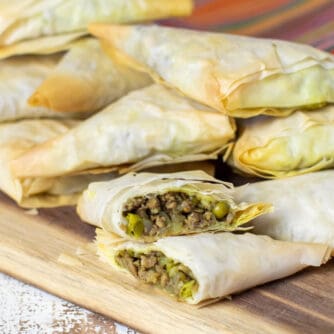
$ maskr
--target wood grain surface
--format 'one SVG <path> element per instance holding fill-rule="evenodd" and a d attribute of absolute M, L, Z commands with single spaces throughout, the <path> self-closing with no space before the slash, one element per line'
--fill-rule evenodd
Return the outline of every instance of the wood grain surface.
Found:
<path fill-rule="evenodd" d="M 334 265 L 333 261 L 319 269 L 309 269 L 292 277 L 258 287 L 233 297 L 232 301 L 227 300 L 202 308 L 178 303 L 148 286 L 144 286 L 125 274 L 118 273 L 98 260 L 92 242 L 94 238 L 94 228 L 81 222 L 71 207 L 40 210 L 38 215 L 29 215 L 26 211 L 19 208 L 8 198 L 0 194 L 0 270 L 25 282 L 29 283 L 93 311 L 100 313 L 145 333 L 307 333 L 334 333 Z"/>

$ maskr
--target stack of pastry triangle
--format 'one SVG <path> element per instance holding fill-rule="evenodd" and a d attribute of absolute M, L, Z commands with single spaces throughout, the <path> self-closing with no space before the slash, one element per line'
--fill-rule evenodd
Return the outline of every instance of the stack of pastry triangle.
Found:
<path fill-rule="evenodd" d="M 268 145 L 276 145 L 271 152 L 284 152 L 276 160 L 267 152 L 252 155 L 264 165 L 270 165 L 271 160 L 279 166 L 280 161 L 286 166 L 282 173 L 272 174 L 282 176 L 292 173 L 296 174 L 311 170 L 306 166 L 303 171 L 294 172 L 301 166 L 294 166 L 294 162 L 285 160 L 284 151 L 288 151 L 294 145 L 297 149 L 303 145 L 303 139 L 294 139 L 291 129 L 291 144 L 286 143 L 290 139 L 286 132 L 287 126 L 277 124 L 281 122 L 286 125 L 292 120 L 296 120 L 292 128 L 309 129 L 313 124 L 323 126 L 331 116 L 331 107 L 322 110 L 323 105 L 334 102 L 334 59 L 332 55 L 305 45 L 282 41 L 266 39 L 260 39 L 216 33 L 201 32 L 150 25 L 122 26 L 95 24 L 90 26 L 90 31 L 104 42 L 121 61 L 135 69 L 148 73 L 159 83 L 165 86 L 176 88 L 183 94 L 228 116 L 248 118 L 260 115 L 268 115 L 284 118 L 275 120 L 269 117 L 263 121 L 269 123 L 267 131 L 256 117 L 244 122 L 246 129 L 249 122 L 254 128 L 254 140 L 250 135 L 244 141 L 249 147 L 249 157 L 252 152 L 252 143 L 261 140 L 265 143 L 267 133 L 273 137 L 281 130 L 286 137 L 285 148 L 280 151 L 282 144 L 270 141 Z M 292 267 L 294 271 L 298 270 L 296 264 L 305 261 L 309 251 L 318 247 L 322 248 L 319 265 L 322 261 L 324 255 L 327 260 L 333 246 L 332 236 L 326 238 L 303 234 L 303 227 L 298 223 L 300 238 L 288 237 L 283 241 L 275 241 L 267 237 L 248 235 L 237 236 L 225 233 L 217 235 L 208 234 L 174 238 L 170 237 L 145 245 L 131 241 L 121 242 L 113 242 L 112 237 L 105 232 L 98 232 L 97 242 L 101 256 L 115 267 L 130 270 L 127 264 L 131 256 L 135 262 L 141 255 L 160 252 L 191 269 L 191 276 L 197 283 L 199 288 L 186 298 L 187 302 L 196 303 L 208 298 L 220 297 L 266 281 L 258 264 L 267 264 L 280 277 L 292 273 L 289 260 L 297 261 Z M 325 161 L 318 164 L 315 170 L 330 166 L 333 160 L 326 159 L 329 151 L 334 156 L 334 151 L 329 147 L 325 148 L 327 135 L 317 144 L 324 149 L 311 155 L 309 159 L 317 162 L 323 157 Z M 232 263 L 238 266 L 236 283 L 237 287 L 226 287 L 221 277 L 233 279 L 229 272 L 227 263 Z M 271 232 L 270 218 L 264 215 L 260 219 L 266 233 L 282 239 L 282 234 Z M 237 250 L 247 249 L 251 243 L 253 249 L 239 258 Z M 99 218 L 105 223 L 111 213 L 107 209 Z M 307 134 L 307 140 L 319 139 L 318 132 Z M 301 160 L 307 165 L 307 159 L 299 151 L 295 161 Z M 285 248 L 287 253 L 279 249 L 277 259 L 272 247 Z M 240 198 L 247 198 L 247 190 L 244 197 L 242 188 L 236 192 Z M 298 214 L 290 217 L 289 222 L 293 226 Z M 279 270 L 276 260 L 286 262 Z M 277 224 L 283 232 L 284 218 L 280 224 L 279 218 Z M 257 281 L 252 279 L 252 273 L 262 277 Z M 318 242 L 323 244 L 300 243 L 300 241 Z M 294 255 L 295 246 L 302 260 Z M 113 189 L 113 180 L 106 189 Z M 106 228 L 93 219 L 92 223 Z M 249 164 L 248 171 L 252 169 L 252 160 Z M 300 122 L 303 117 L 311 121 Z M 208 275 L 212 278 L 212 282 L 207 282 Z M 104 194 L 110 200 L 107 190 Z M 265 201 L 265 193 L 260 199 Z M 208 246 L 200 247 L 201 242 Z M 258 121 L 260 133 L 256 128 Z M 221 272 L 213 271 L 219 267 Z M 252 262 L 252 268 L 246 267 Z M 163 283 L 154 283 L 161 287 Z M 327 133 L 334 133 L 330 128 Z M 266 267 L 266 274 L 271 271 Z M 92 202 L 97 199 L 93 195 Z M 321 223 L 317 227 L 322 230 Z M 315 109 L 312 113 L 307 110 Z M 234 166 L 238 166 L 234 159 Z M 223 249 L 224 242 L 227 248 Z"/>
<path fill-rule="evenodd" d="M 152 84 L 152 80 L 148 75 L 129 68 L 104 51 L 97 40 L 88 36 L 87 25 L 92 22 L 126 23 L 145 21 L 173 16 L 189 15 L 192 9 L 192 0 L 171 0 L 162 7 L 160 1 L 152 0 L 130 0 L 123 4 L 115 1 L 92 1 L 88 3 L 81 1 L 46 1 L 16 0 L 0 4 L 0 123 L 0 135 L 3 139 L 0 144 L 2 166 L 0 172 L 2 180 L 0 188 L 21 205 L 30 207 L 67 205 L 75 203 L 79 192 L 83 190 L 90 180 L 102 180 L 112 168 L 104 169 L 103 163 L 98 165 L 105 176 L 83 170 L 78 171 L 77 176 L 58 174 L 57 178 L 40 175 L 36 177 L 22 177 L 14 172 L 11 167 L 11 162 L 34 147 L 62 135 L 69 130 L 80 124 L 93 113 L 101 110 L 117 99 L 132 91 Z M 224 136 L 223 147 L 233 136 L 233 122 L 226 121 L 229 128 L 220 132 L 218 136 Z M 209 144 L 205 153 L 216 155 L 212 147 L 217 145 Z M 22 166 L 28 174 L 30 166 Z M 80 138 L 81 144 L 84 145 L 85 138 Z M 52 13 L 46 20 L 46 13 Z M 90 158 L 82 156 L 84 160 Z"/>
<path fill-rule="evenodd" d="M 149 73 L 158 81 L 166 85 L 176 87 L 184 94 L 227 115 L 248 119 L 239 122 L 239 134 L 229 164 L 241 172 L 267 178 L 285 177 L 334 167 L 334 151 L 332 143 L 334 136 L 334 109 L 332 105 L 325 106 L 334 102 L 334 55 L 305 45 L 280 40 L 264 39 L 209 32 L 203 32 L 150 25 L 122 26 L 97 24 L 90 26 L 91 33 L 99 37 L 119 54 L 119 58 L 133 67 Z M 257 115 L 270 115 L 275 117 L 253 117 Z"/>

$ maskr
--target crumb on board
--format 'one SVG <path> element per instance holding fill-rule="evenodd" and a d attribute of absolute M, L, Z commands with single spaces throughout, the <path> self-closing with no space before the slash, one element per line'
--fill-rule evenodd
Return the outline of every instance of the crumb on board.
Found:
<path fill-rule="evenodd" d="M 83 266 L 82 262 L 77 258 L 71 255 L 69 255 L 65 253 L 61 253 L 58 258 L 57 261 L 58 262 L 66 265 L 73 266 Z"/>
<path fill-rule="evenodd" d="M 76 248 L 75 254 L 79 257 L 81 256 L 85 256 L 93 254 L 97 253 L 96 252 L 96 248 L 94 244 L 95 243 L 88 243 L 84 246 L 86 247 L 80 247 Z"/>
<path fill-rule="evenodd" d="M 34 216 L 39 214 L 39 211 L 35 208 L 27 210 L 24 211 L 25 214 Z"/>

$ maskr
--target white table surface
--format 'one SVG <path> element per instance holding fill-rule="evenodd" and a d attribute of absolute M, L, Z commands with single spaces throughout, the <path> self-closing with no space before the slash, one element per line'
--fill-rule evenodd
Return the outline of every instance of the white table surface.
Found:
<path fill-rule="evenodd" d="M 4 274 L 0 273 L 0 333 L 3 334 L 101 334 L 136 334 L 136 332 L 109 319 L 77 306 L 71 303 L 51 295 L 43 291 L 23 283 Z"/>

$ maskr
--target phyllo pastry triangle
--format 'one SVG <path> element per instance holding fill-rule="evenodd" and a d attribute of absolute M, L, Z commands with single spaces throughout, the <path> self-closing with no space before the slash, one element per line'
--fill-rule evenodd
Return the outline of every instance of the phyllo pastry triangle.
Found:
<path fill-rule="evenodd" d="M 268 212 L 272 209 L 271 205 L 263 202 L 235 202 L 233 195 L 233 186 L 218 180 L 201 171 L 189 171 L 174 173 L 131 173 L 112 181 L 92 183 L 80 198 L 77 211 L 82 219 L 87 222 L 128 239 L 144 241 L 153 241 L 165 236 L 191 234 L 209 231 L 213 232 L 243 230 L 243 225 L 258 216 Z"/>
<path fill-rule="evenodd" d="M 284 116 L 299 108 L 312 109 L 334 101 L 334 56 L 309 46 L 285 41 L 182 29 L 151 25 L 119 26 L 97 24 L 90 26 L 90 30 L 93 34 L 109 43 L 120 52 L 123 60 L 134 66 L 150 73 L 159 81 L 177 88 L 186 95 L 205 104 L 232 116 L 245 118 L 260 114 L 267 114 L 277 116 Z"/>
<path fill-rule="evenodd" d="M 130 91 L 144 87 L 152 83 L 152 79 L 148 75 L 129 68 L 121 64 L 111 56 L 107 55 L 101 48 L 98 40 L 91 38 L 86 38 L 73 45 L 67 53 L 61 60 L 56 67 L 36 90 L 32 95 L 29 100 L 30 105 L 35 106 L 46 107 L 55 111 L 66 112 L 92 112 L 100 110 L 115 100 L 125 95 Z"/>
<path fill-rule="evenodd" d="M 219 299 L 258 285 L 291 275 L 309 266 L 318 266 L 327 262 L 330 257 L 328 246 L 320 244 L 300 243 L 294 243 L 274 240 L 267 236 L 259 236 L 248 233 L 239 235 L 227 232 L 215 234 L 207 233 L 190 236 L 164 238 L 150 244 L 129 241 L 125 242 L 117 241 L 106 232 L 97 229 L 97 238 L 96 242 L 101 258 L 115 268 L 129 273 L 139 280 L 164 291 L 181 301 L 191 304 L 197 304 L 203 301 Z"/>
<path fill-rule="evenodd" d="M 23 120 L 12 123 L 6 123 L 0 124 L 0 189 L 14 200 L 21 206 L 30 208 L 41 207 L 52 207 L 75 204 L 81 192 L 87 187 L 90 182 L 108 179 L 110 179 L 112 175 L 85 175 L 69 176 L 54 178 L 18 178 L 12 172 L 10 166 L 11 161 L 23 154 L 33 146 L 55 137 L 68 131 L 69 129 L 78 124 L 79 121 L 67 120 Z"/>
<path fill-rule="evenodd" d="M 302 174 L 328 168 L 334 167 L 334 106 L 328 106 L 318 111 L 306 112 L 298 111 L 287 117 L 281 118 L 263 117 L 247 120 L 240 122 L 239 127 L 240 136 L 237 140 L 235 145 L 229 162 L 239 170 L 247 174 L 251 174 L 266 178 L 277 178 Z"/>
<path fill-rule="evenodd" d="M 224 115 L 187 98 L 170 89 L 157 85 L 153 85 L 142 89 L 132 92 L 86 120 L 66 133 L 35 147 L 12 163 L 13 172 L 19 177 L 50 177 L 101 169 L 105 172 L 105 168 L 138 170 L 154 166 L 181 162 L 207 160 L 211 158 L 217 158 L 217 154 L 229 148 L 234 137 L 235 127 L 233 120 Z"/>
<path fill-rule="evenodd" d="M 276 239 L 291 241 L 296 241 L 322 243 L 327 244 L 334 248 L 334 214 L 333 205 L 334 183 L 334 170 L 324 171 L 276 180 L 265 181 L 253 183 L 241 187 L 237 187 L 235 191 L 235 195 L 238 201 L 267 201 L 274 205 L 274 211 L 268 214 L 265 219 L 257 218 L 251 223 L 254 227 L 253 233 L 269 235 Z"/>
<path fill-rule="evenodd" d="M 49 1 L 41 0 L 2 0 L 0 3 L 0 45 L 7 45 L 22 40 L 36 38 L 42 36 L 55 35 L 70 32 L 86 31 L 88 24 L 93 22 L 114 23 L 126 23 L 146 21 L 174 16 L 185 16 L 190 14 L 192 10 L 193 4 L 191 0 L 170 0 L 166 1 L 156 0 L 128 0 L 124 1 L 114 0 L 53 0 Z"/>

